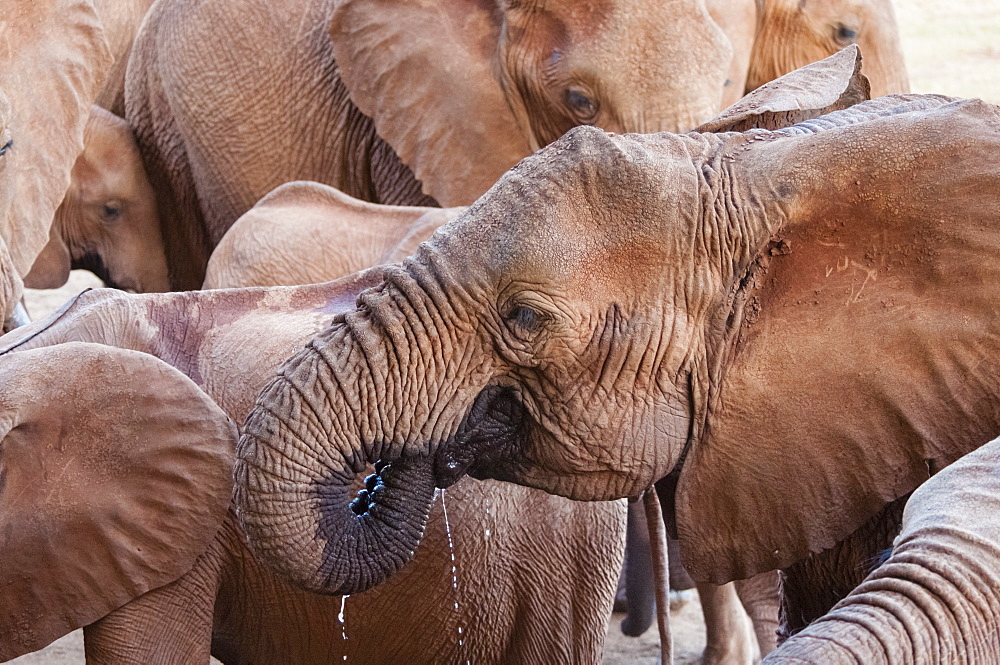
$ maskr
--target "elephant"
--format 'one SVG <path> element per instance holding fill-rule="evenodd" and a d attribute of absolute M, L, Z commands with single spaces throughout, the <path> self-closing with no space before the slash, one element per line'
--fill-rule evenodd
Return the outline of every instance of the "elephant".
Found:
<path fill-rule="evenodd" d="M 822 59 L 851 44 L 857 44 L 866 56 L 865 75 L 870 80 L 872 97 L 909 92 L 909 82 L 893 6 L 890 0 L 763 0 L 758 3 L 758 22 L 749 62 L 746 84 L 748 92 L 790 71 Z"/>
<path fill-rule="evenodd" d="M 721 584 L 824 555 L 944 466 L 981 444 L 1000 424 L 997 317 L 999 288 L 996 150 L 1000 141 L 999 110 L 986 102 L 929 95 L 888 96 L 869 101 L 856 46 L 768 84 L 689 134 L 613 135 L 593 127 L 578 127 L 505 174 L 488 192 L 403 262 L 355 276 L 354 303 L 272 377 L 244 421 L 234 473 L 236 510 L 253 552 L 275 572 L 303 588 L 322 593 L 353 593 L 387 580 L 417 546 L 434 491 L 467 475 L 509 481 L 585 502 L 634 496 L 656 481 L 662 484 L 686 569 L 695 580 Z M 377 460 L 381 472 L 351 501 L 352 479 Z M 826 586 L 822 570 L 813 576 L 785 578 L 782 585 Z"/>
<path fill-rule="evenodd" d="M 465 211 L 462 207 L 448 209 L 378 205 L 358 200 L 328 186 L 313 182 L 292 182 L 276 188 L 236 222 L 225 235 L 210 257 L 203 288 L 210 289 L 307 284 L 336 279 L 369 266 L 398 262 L 408 256 L 439 227 Z M 777 579 L 741 584 L 740 597 L 732 584 L 720 589 L 706 583 L 698 587 L 707 630 L 707 643 L 704 662 L 726 664 L 757 662 L 760 652 L 768 653 L 774 647 L 777 612 Z M 650 595 L 644 631 L 652 620 L 652 560 L 644 567 L 633 563 L 631 572 L 640 574 L 640 581 L 633 588 L 647 587 Z M 645 536 L 645 519 L 639 502 L 629 508 L 627 557 L 636 531 Z M 648 535 L 643 549 L 649 558 Z M 739 601 L 746 597 L 747 612 Z M 671 573 L 679 564 L 671 560 Z M 625 620 L 637 620 L 633 614 Z M 768 582 L 773 593 L 767 594 Z M 639 507 L 638 517 L 632 514 Z M 747 613 L 753 617 L 752 626 Z"/>
<path fill-rule="evenodd" d="M 700 0 L 659 3 L 617 0 L 598 7 L 560 0 L 529 4 L 497 0 L 481 3 L 452 0 L 431 5 L 413 1 L 298 0 L 280 3 L 258 0 L 165 0 L 154 5 L 135 42 L 126 80 L 126 117 L 135 130 L 157 193 L 174 288 L 196 288 L 202 283 L 209 254 L 231 224 L 268 192 L 288 181 L 307 180 L 325 183 L 357 198 L 387 205 L 468 205 L 517 161 L 579 123 L 592 123 L 617 131 L 685 130 L 714 115 L 720 107 L 732 48 Z"/>
<path fill-rule="evenodd" d="M 909 92 L 909 81 L 891 0 L 707 0 L 707 7 L 711 16 L 728 37 L 734 52 L 729 71 L 729 84 L 724 95 L 724 105 L 729 106 L 743 95 L 784 74 L 824 58 L 851 44 L 857 44 L 866 55 L 867 61 L 864 72 L 870 82 L 872 97 Z"/>
<path fill-rule="evenodd" d="M 49 233 L 49 241 L 36 258 L 24 281 L 26 287 L 39 289 L 60 287 L 66 283 L 71 269 L 90 269 L 109 286 L 144 292 L 169 290 L 166 259 L 160 234 L 155 198 L 130 128 L 124 120 L 94 105 L 84 131 L 84 148 L 72 168 L 70 185 L 62 202 L 56 211 Z"/>
<path fill-rule="evenodd" d="M 72 166 L 83 148 L 83 131 L 91 107 L 112 61 L 103 30 L 90 2 L 78 0 L 41 0 L 29 3 L 5 0 L 0 5 L 4 19 L 0 27 L 0 41 L 16 51 L 16 56 L 0 68 L 0 315 L 6 330 L 18 323 L 12 317 L 23 294 L 23 279 L 49 238 L 51 220 L 69 184 Z"/>
<path fill-rule="evenodd" d="M 764 663 L 793 665 L 866 663 L 874 665 L 911 663 L 915 665 L 958 663 L 985 665 L 1000 661 L 1000 633 L 998 629 L 1000 576 L 1000 530 L 996 521 L 1000 510 L 1000 440 L 994 439 L 932 476 L 906 501 L 901 530 L 887 559 L 831 611 L 782 645 Z"/>
<path fill-rule="evenodd" d="M 281 362 L 319 332 L 340 307 L 353 306 L 355 279 L 293 288 L 237 289 L 142 295 L 107 289 L 86 291 L 46 319 L 25 326 L 1 341 L 0 374 L 8 366 L 45 368 L 47 374 L 23 389 L 0 382 L 1 419 L 18 435 L 0 439 L 0 469 L 13 470 L 0 485 L 0 546 L 5 556 L 0 572 L 0 662 L 41 647 L 83 625 L 88 663 L 206 663 L 210 652 L 224 662 L 319 663 L 505 663 L 560 662 L 599 663 L 624 550 L 625 502 L 580 503 L 504 483 L 469 479 L 440 494 L 428 523 L 426 543 L 396 579 L 370 592 L 338 598 L 302 592 L 263 567 L 249 551 L 230 505 L 235 432 L 206 437 L 186 424 L 187 411 L 156 402 L 162 392 L 155 372 L 116 366 L 113 359 L 95 376 L 77 350 L 81 344 L 98 344 L 109 355 L 123 349 L 194 389 L 190 402 L 241 423 L 260 388 Z M 156 455 L 156 437 L 135 441 L 147 415 L 155 420 L 148 431 L 176 433 L 174 456 Z M 132 437 L 124 440 L 103 423 L 114 423 Z M 72 489 L 60 486 L 65 476 L 75 480 Z M 122 473 L 101 475 L 105 464 Z M 104 420 L 86 420 L 92 410 Z M 79 369 L 81 381 L 69 379 Z"/>

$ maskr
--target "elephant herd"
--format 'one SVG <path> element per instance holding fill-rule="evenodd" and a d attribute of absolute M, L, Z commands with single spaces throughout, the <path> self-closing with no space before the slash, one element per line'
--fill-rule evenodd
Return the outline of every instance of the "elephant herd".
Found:
<path fill-rule="evenodd" d="M 626 499 L 654 496 L 710 618 L 705 663 L 1000 663 L 1000 448 L 1000 300 L 1000 108 L 981 101 L 911 94 L 889 0 L 536 0 L 0 0 L 0 303 L 5 332 L 0 347 L 0 658 L 8 661 L 83 627 L 87 663 L 331 663 L 600 663 L 623 558 L 638 566 Z M 22 289 L 61 287 L 72 268 L 89 268 L 112 288 L 80 293 L 47 318 L 26 322 Z"/>

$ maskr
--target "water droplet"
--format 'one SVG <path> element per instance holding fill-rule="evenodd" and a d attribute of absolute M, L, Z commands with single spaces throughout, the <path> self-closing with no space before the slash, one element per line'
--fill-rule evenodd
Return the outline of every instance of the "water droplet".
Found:
<path fill-rule="evenodd" d="M 346 631 L 345 615 L 346 601 L 349 597 L 349 593 L 348 595 L 343 595 L 341 599 L 341 607 L 338 616 L 338 620 L 342 627 L 342 640 L 346 641 L 348 638 Z M 345 646 L 345 652 L 343 656 L 343 661 L 347 662 L 348 658 L 346 652 L 346 644 Z"/>
<path fill-rule="evenodd" d="M 441 502 L 444 515 L 446 531 L 452 565 L 452 584 L 455 595 L 454 610 L 459 615 L 458 634 L 458 646 L 464 649 L 463 628 L 461 621 L 460 605 L 459 603 L 460 597 L 454 544 L 450 527 L 446 504 L 445 492 L 442 488 L 441 493 Z M 467 665 L 471 665 L 470 661 L 466 660 Z"/>

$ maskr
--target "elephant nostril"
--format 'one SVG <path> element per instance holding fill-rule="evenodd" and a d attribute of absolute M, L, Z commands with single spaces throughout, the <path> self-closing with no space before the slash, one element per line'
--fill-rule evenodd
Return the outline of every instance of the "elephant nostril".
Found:
<path fill-rule="evenodd" d="M 351 502 L 350 507 L 354 514 L 360 516 L 365 514 L 374 506 L 378 503 L 379 496 L 383 493 L 386 488 L 386 476 L 391 468 L 390 464 L 379 460 L 375 465 L 376 473 L 370 475 L 365 478 L 365 489 L 359 491 L 356 498 Z"/>
<path fill-rule="evenodd" d="M 365 490 L 358 491 L 357 497 L 350 503 L 350 508 L 355 515 L 360 516 L 368 512 L 370 505 L 369 491 Z"/>

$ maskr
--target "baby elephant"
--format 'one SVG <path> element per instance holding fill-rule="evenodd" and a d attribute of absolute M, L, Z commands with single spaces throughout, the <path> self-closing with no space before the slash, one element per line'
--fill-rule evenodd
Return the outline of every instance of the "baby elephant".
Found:
<path fill-rule="evenodd" d="M 784 644 L 765 661 L 769 664 L 806 665 L 813 662 L 828 665 L 863 663 L 875 665 L 964 663 L 971 665 L 1000 663 L 1000 443 L 999 438 L 968 454 L 926 482 L 911 495 L 904 512 L 902 532 L 895 541 L 891 557 L 830 612 Z"/>
<path fill-rule="evenodd" d="M 72 170 L 70 186 L 53 220 L 48 243 L 39 255 L 24 281 L 29 288 L 57 288 L 66 283 L 71 268 L 91 270 L 109 286 L 141 292 L 169 290 L 166 260 L 161 237 L 154 194 L 141 160 L 138 147 L 126 121 L 95 105 L 92 109 L 84 134 L 84 148 Z"/>

